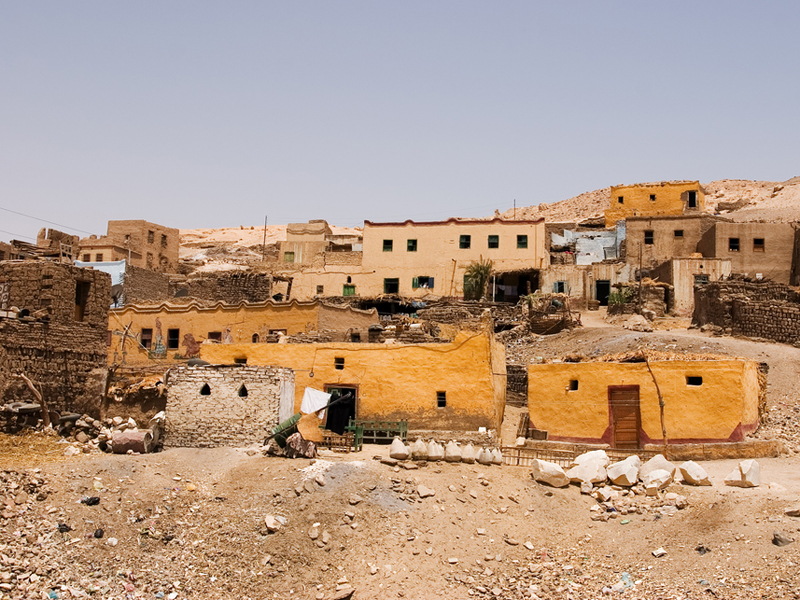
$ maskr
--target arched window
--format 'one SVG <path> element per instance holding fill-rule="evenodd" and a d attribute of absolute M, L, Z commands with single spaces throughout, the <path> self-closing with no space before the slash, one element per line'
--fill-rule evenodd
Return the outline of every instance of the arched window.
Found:
<path fill-rule="evenodd" d="M 242 384 L 238 391 L 238 396 L 241 397 L 247 397 L 248 395 L 248 391 L 245 385 L 243 384 Z"/>
<path fill-rule="evenodd" d="M 347 277 L 347 282 L 348 284 L 352 283 L 352 277 L 350 276 Z"/>
<path fill-rule="evenodd" d="M 206 383 L 207 384 L 204 384 L 200 391 L 200 395 L 202 395 L 206 396 L 211 395 L 211 390 L 210 386 Z"/>
<path fill-rule="evenodd" d="M 258 333 L 254 333 L 252 336 L 252 343 L 259 343 L 260 341 L 260 337 Z"/>

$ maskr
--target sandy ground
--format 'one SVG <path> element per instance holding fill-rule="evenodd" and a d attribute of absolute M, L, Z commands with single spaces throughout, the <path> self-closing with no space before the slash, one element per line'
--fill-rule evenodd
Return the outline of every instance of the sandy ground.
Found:
<path fill-rule="evenodd" d="M 353 586 L 355 598 L 604 598 L 604 588 L 627 581 L 625 598 L 799 598 L 800 542 L 781 547 L 771 544 L 774 531 L 800 538 L 800 521 L 783 513 L 800 502 L 800 456 L 761 460 L 762 486 L 751 490 L 727 487 L 721 482 L 739 461 L 729 460 L 703 463 L 715 485 L 702 488 L 673 484 L 667 490 L 687 497 L 688 507 L 665 517 L 652 507 L 602 522 L 590 519 L 595 501 L 573 486 L 556 490 L 533 482 L 527 468 L 434 463 L 410 470 L 386 465 L 374 459 L 388 455 L 387 446 L 366 446 L 362 452 L 344 455 L 325 452 L 318 461 L 264 457 L 255 449 L 172 449 L 144 456 L 83 455 L 61 458 L 63 445 L 45 441 L 30 452 L 0 444 L 0 459 L 3 463 L 0 526 L 0 598 L 221 598 L 331 598 Z M 797 408 L 800 348 L 726 337 L 714 338 L 694 330 L 637 333 L 606 324 L 599 313 L 587 313 L 584 328 L 538 339 L 536 352 L 545 357 L 579 350 L 587 354 L 623 351 L 635 347 L 732 354 L 767 361 L 770 366 L 769 400 L 774 410 Z M 507 407 L 503 439 L 511 443 L 521 409 Z M 265 517 L 282 517 L 286 522 L 276 533 L 267 532 Z M 436 492 L 432 497 L 420 498 L 421 485 Z M 100 502 L 92 507 L 80 501 L 96 495 Z M 659 547 L 667 552 L 659 559 L 651 553 Z M 14 452 L 15 462 L 3 459 L 2 453 Z M 72 530 L 59 533 L 59 522 Z M 92 536 L 99 527 L 104 537 Z"/>

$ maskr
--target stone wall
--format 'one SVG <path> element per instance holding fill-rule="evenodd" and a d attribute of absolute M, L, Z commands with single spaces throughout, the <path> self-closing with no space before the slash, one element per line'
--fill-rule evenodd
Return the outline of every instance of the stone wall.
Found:
<path fill-rule="evenodd" d="M 349 251 L 351 252 L 325 252 L 323 256 L 323 261 L 325 265 L 362 265 L 363 252 Z"/>
<path fill-rule="evenodd" d="M 109 305 L 111 300 L 110 276 L 106 273 L 50 262 L 31 262 L 0 263 L 0 393 L 0 404 L 17 401 L 35 401 L 34 397 L 22 381 L 14 376 L 22 372 L 33 381 L 52 410 L 82 412 L 98 417 L 106 380 L 106 344 Z M 30 311 L 30 316 L 8 311 L 12 307 Z"/>
<path fill-rule="evenodd" d="M 161 273 L 127 264 L 124 283 L 124 304 L 132 304 L 154 302 L 161 302 L 170 299 L 170 281 L 168 276 Z"/>
<path fill-rule="evenodd" d="M 234 272 L 230 273 L 209 274 L 187 278 L 173 278 L 170 282 L 170 297 L 180 297 L 184 296 L 213 301 L 220 301 L 231 304 L 238 304 L 242 302 L 262 302 L 271 298 L 272 292 L 272 278 L 269 274 L 261 273 L 255 273 Z"/>
<path fill-rule="evenodd" d="M 294 395 L 294 372 L 288 368 L 243 366 L 178 367 L 170 372 L 167 382 L 167 389 L 165 445 L 191 447 L 242 446 L 261 443 L 270 431 L 279 421 L 279 412 L 282 396 L 289 407 L 289 415 L 293 414 Z"/>
<path fill-rule="evenodd" d="M 528 373 L 527 366 L 520 365 L 506 364 L 507 378 L 507 388 L 506 395 L 508 404 L 516 406 L 527 406 L 528 382 Z"/>
<path fill-rule="evenodd" d="M 695 287 L 695 308 L 693 316 L 693 324 L 697 326 L 712 325 L 735 335 L 762 338 L 785 343 L 797 343 L 800 339 L 800 305 L 797 294 L 789 286 L 779 283 L 767 281 L 762 282 L 739 279 L 728 279 Z"/>

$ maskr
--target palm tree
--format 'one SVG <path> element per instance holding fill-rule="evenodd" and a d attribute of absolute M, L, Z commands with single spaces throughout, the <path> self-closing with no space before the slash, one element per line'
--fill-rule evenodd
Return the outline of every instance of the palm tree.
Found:
<path fill-rule="evenodd" d="M 487 288 L 493 265 L 490 259 L 482 260 L 474 261 L 467 266 L 464 277 L 464 296 L 465 300 L 480 300 L 484 298 L 487 292 Z"/>

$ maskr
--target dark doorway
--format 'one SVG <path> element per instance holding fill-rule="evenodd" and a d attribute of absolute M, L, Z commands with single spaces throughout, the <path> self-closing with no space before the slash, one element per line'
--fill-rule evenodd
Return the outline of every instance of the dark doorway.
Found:
<path fill-rule="evenodd" d="M 356 415 L 357 387 L 351 386 L 344 386 L 336 384 L 326 384 L 323 389 L 331 395 L 330 403 L 335 400 L 350 393 L 351 397 L 330 407 L 327 412 L 327 416 L 325 428 L 340 435 L 344 433 L 347 426 L 351 418 L 355 419 Z"/>
<path fill-rule="evenodd" d="M 611 285 L 609 280 L 597 280 L 595 284 L 596 298 L 600 303 L 601 306 L 608 306 L 608 302 L 611 289 Z"/>
<path fill-rule="evenodd" d="M 612 446 L 616 448 L 629 449 L 636 449 L 640 447 L 639 435 L 640 423 L 639 386 L 608 386 L 609 404 L 613 434 Z"/>

